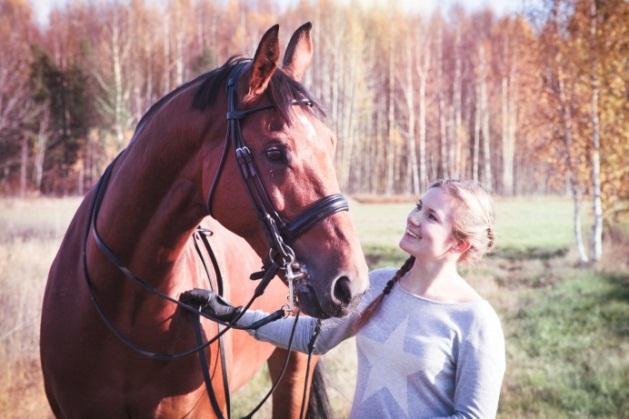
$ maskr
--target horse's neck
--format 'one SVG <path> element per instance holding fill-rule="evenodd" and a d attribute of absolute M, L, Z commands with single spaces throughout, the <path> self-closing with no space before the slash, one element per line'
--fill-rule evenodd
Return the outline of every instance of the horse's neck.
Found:
<path fill-rule="evenodd" d="M 224 114 L 217 110 L 215 119 L 204 113 L 187 112 L 182 115 L 180 109 L 190 109 L 191 96 L 185 92 L 170 100 L 159 113 L 144 125 L 115 168 L 97 222 L 99 230 L 105 241 L 130 269 L 139 276 L 152 279 L 153 285 L 168 278 L 184 251 L 185 246 L 193 231 L 207 213 L 207 196 L 210 183 L 217 172 L 223 150 L 225 130 Z M 259 234 L 235 231 L 237 235 L 247 233 L 248 241 L 260 250 L 264 248 L 264 238 Z M 228 180 L 224 174 L 220 181 L 220 188 L 227 188 Z M 226 214 L 237 219 L 237 214 Z M 184 119 L 177 123 L 176 118 Z"/>
<path fill-rule="evenodd" d="M 202 204 L 203 200 L 196 179 L 177 173 L 166 166 L 158 167 L 150 164 L 146 171 L 131 161 L 134 157 L 131 153 L 114 174 L 105 197 L 97 222 L 98 229 L 105 242 L 132 271 L 141 277 L 151 278 L 156 282 L 165 277 L 172 268 L 183 249 L 194 228 L 204 216 L 205 209 Z"/>

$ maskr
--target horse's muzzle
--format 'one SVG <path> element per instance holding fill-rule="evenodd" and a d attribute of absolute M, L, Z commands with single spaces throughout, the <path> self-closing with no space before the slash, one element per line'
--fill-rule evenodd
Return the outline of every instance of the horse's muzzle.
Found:
<path fill-rule="evenodd" d="M 313 287 L 305 281 L 296 286 L 297 305 L 302 312 L 312 317 L 323 319 L 333 317 L 342 317 L 348 314 L 360 299 L 360 296 L 351 295 L 350 280 L 346 277 L 342 276 L 334 281 L 330 294 L 325 292 L 323 296 L 319 296 Z"/>

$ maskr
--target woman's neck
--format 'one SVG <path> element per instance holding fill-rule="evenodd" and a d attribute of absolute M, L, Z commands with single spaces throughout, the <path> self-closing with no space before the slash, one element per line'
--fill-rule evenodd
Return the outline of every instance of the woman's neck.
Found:
<path fill-rule="evenodd" d="M 439 300 L 448 301 L 460 291 L 461 284 L 465 282 L 458 272 L 456 261 L 450 260 L 425 262 L 427 261 L 417 260 L 414 265 L 400 280 L 401 286 L 407 291 L 413 294 L 420 296 Z"/>
<path fill-rule="evenodd" d="M 481 300 L 484 298 L 458 274 L 457 262 L 453 260 L 434 262 L 425 262 L 418 259 L 412 268 L 400 280 L 400 286 L 406 291 L 415 295 L 446 303 L 465 303 Z"/>

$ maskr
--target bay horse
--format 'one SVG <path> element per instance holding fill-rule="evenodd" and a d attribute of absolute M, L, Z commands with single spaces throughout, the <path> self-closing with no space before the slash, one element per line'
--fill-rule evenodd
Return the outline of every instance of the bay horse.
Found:
<path fill-rule="evenodd" d="M 146 350 L 171 353 L 184 352 L 197 346 L 190 316 L 170 302 L 127 280 L 130 272 L 145 281 L 155 291 L 174 299 L 191 288 L 209 288 L 195 249 L 194 231 L 203 222 L 214 234 L 208 238 L 225 277 L 224 296 L 235 304 L 245 304 L 256 286 L 247 276 L 260 267 L 261 258 L 274 258 L 266 242 L 279 239 L 268 236 L 269 219 L 259 222 L 259 212 L 250 197 L 250 186 L 241 177 L 241 170 L 255 171 L 272 208 L 281 219 L 294 220 L 340 191 L 332 164 L 336 138 L 322 120 L 318 105 L 303 106 L 313 101 L 300 81 L 313 56 L 309 22 L 293 33 L 279 68 L 278 24 L 263 35 L 252 60 L 230 59 L 222 66 L 178 87 L 154 104 L 142 118 L 127 149 L 109 166 L 106 193 L 96 195 L 101 183 L 87 194 L 72 220 L 50 270 L 42 308 L 40 351 L 45 390 L 54 415 L 65 418 L 170 417 L 215 417 L 203 385 L 203 375 L 195 355 L 169 361 L 151 359 L 129 349 L 108 326 Z M 367 287 L 367 267 L 349 213 L 335 210 L 297 224 L 309 224 L 289 243 L 305 276 L 295 289 L 300 312 L 321 318 L 345 315 Z M 225 394 L 242 386 L 268 357 L 272 378 L 277 378 L 277 350 L 238 331 L 229 331 L 223 348 L 226 366 L 219 359 L 216 341 L 206 349 L 210 356 L 209 371 L 221 408 L 225 410 Z M 303 376 L 304 358 L 292 354 L 294 370 L 280 393 L 293 395 L 286 400 L 274 400 L 274 417 L 298 417 L 301 382 L 290 379 Z M 286 285 L 275 279 L 251 308 L 276 309 L 286 300 Z M 245 169 L 227 142 L 235 126 L 251 154 Z M 128 270 L 124 274 L 96 241 L 101 239 Z M 202 327 L 206 337 L 216 336 L 219 325 L 204 320 Z M 219 370 L 227 371 L 230 389 L 222 388 Z"/>

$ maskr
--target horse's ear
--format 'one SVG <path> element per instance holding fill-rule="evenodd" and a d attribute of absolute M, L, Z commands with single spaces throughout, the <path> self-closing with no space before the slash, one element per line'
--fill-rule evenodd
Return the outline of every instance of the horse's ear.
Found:
<path fill-rule="evenodd" d="M 293 78 L 298 81 L 301 81 L 305 72 L 311 63 L 313 50 L 312 40 L 310 34 L 312 25 L 309 21 L 295 31 L 290 40 L 285 53 L 283 63 L 283 70 Z"/>
<path fill-rule="evenodd" d="M 249 91 L 244 101 L 246 102 L 254 100 L 265 91 L 273 75 L 277 68 L 276 64 L 279 59 L 279 42 L 278 37 L 279 25 L 276 24 L 266 31 L 261 40 L 257 48 L 251 68 L 251 75 L 249 83 Z"/>

